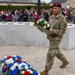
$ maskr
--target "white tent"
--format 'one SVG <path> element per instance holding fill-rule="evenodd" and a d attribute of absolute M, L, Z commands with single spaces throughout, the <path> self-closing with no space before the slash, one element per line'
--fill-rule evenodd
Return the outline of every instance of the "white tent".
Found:
<path fill-rule="evenodd" d="M 15 3 L 13 2 L 18 3 L 37 3 L 39 1 L 37 0 L 0 0 L 0 4 L 1 2 L 4 3 L 8 3 L 6 2 L 11 3 L 9 2 Z"/>

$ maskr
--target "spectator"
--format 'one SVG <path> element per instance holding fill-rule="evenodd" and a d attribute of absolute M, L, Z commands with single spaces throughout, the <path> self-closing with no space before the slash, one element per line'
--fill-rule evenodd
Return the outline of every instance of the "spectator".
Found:
<path fill-rule="evenodd" d="M 0 13 L 0 21 L 9 21 L 22 22 L 27 22 L 31 21 L 35 18 L 37 17 L 35 15 L 37 14 L 37 10 L 36 10 L 32 8 L 30 9 L 26 9 L 22 10 L 24 9 L 18 10 L 11 10 L 13 9 L 9 10 L 1 10 Z M 62 13 L 66 18 L 68 22 L 72 22 L 74 19 L 74 14 L 75 12 L 73 12 L 75 9 L 75 8 L 70 8 L 64 9 L 63 7 L 62 12 Z M 49 17 L 53 15 L 53 12 L 51 8 L 47 10 L 43 9 L 40 10 L 40 16 L 39 17 L 46 20 L 47 22 L 49 19 Z M 38 18 L 38 15 L 37 16 Z"/>
<path fill-rule="evenodd" d="M 28 15 L 26 10 L 25 10 L 23 15 L 22 16 L 22 20 L 23 22 L 27 22 L 28 20 Z"/>
<path fill-rule="evenodd" d="M 47 9 L 44 14 L 44 19 L 47 21 L 49 21 L 49 14 Z"/>
<path fill-rule="evenodd" d="M 11 12 L 8 12 L 6 15 L 6 21 L 12 21 L 12 17 Z"/>
<path fill-rule="evenodd" d="M 13 15 L 13 21 L 17 22 L 19 18 L 19 15 L 17 10 L 16 9 Z"/>
<path fill-rule="evenodd" d="M 5 13 L 2 9 L 1 14 L 1 18 L 3 22 L 6 18 L 6 17 Z"/>

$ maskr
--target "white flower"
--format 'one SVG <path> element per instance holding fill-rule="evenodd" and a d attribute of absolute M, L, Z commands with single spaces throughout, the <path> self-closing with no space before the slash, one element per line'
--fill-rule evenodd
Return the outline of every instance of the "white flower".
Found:
<path fill-rule="evenodd" d="M 21 71 L 21 74 L 24 74 L 25 71 Z"/>
<path fill-rule="evenodd" d="M 7 59 L 7 57 L 5 55 L 3 61 L 4 63 Z"/>
<path fill-rule="evenodd" d="M 44 20 L 44 23 L 47 24 L 48 22 Z"/>
<path fill-rule="evenodd" d="M 18 65 L 18 69 L 20 70 L 24 69 L 28 69 L 28 68 L 27 64 L 23 63 L 22 63 Z M 25 66 L 25 68 L 22 68 L 22 66 Z"/>
<path fill-rule="evenodd" d="M 38 19 L 41 21 L 43 21 L 43 19 Z"/>
<path fill-rule="evenodd" d="M 50 27 L 49 23 L 48 25 L 47 23 L 47 27 Z"/>
<path fill-rule="evenodd" d="M 43 19 L 40 19 L 35 23 L 39 24 Z"/>
<path fill-rule="evenodd" d="M 35 23 L 39 24 L 39 20 Z"/>
<path fill-rule="evenodd" d="M 18 67 L 18 63 L 14 63 L 13 67 L 14 65 L 14 67 Z"/>
<path fill-rule="evenodd" d="M 14 63 L 13 67 L 12 65 L 10 69 L 11 70 L 13 71 L 18 65 L 18 63 Z"/>
<path fill-rule="evenodd" d="M 15 59 L 16 61 L 17 59 L 17 55 L 13 55 L 13 56 Z"/>
<path fill-rule="evenodd" d="M 46 26 L 42 27 L 45 29 L 46 29 Z"/>
<path fill-rule="evenodd" d="M 16 67 L 14 65 L 10 67 L 11 68 L 9 69 L 13 71 Z"/>
<path fill-rule="evenodd" d="M 4 56 L 4 59 L 8 57 Z"/>
<path fill-rule="evenodd" d="M 14 61 L 11 57 L 10 59 L 6 60 L 5 63 L 8 64 L 12 63 L 13 65 Z"/>

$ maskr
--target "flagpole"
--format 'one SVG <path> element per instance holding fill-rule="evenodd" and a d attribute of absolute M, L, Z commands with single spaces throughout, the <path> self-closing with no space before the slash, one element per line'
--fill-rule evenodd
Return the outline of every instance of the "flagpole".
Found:
<path fill-rule="evenodd" d="M 41 2 L 42 1 L 38 0 L 37 5 L 37 12 L 39 18 L 40 16 L 40 8 Z"/>

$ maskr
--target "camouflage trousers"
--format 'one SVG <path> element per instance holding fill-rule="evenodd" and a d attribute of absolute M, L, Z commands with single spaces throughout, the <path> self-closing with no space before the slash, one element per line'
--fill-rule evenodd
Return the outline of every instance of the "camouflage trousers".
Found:
<path fill-rule="evenodd" d="M 59 40 L 54 40 L 56 41 L 52 40 L 52 42 L 50 39 L 50 47 L 48 52 L 47 55 L 46 63 L 45 70 L 49 71 L 50 70 L 51 70 L 54 60 L 55 55 L 59 60 L 61 60 L 63 62 L 67 61 L 64 55 L 60 52 L 59 47 L 59 46 L 61 39 Z"/>

